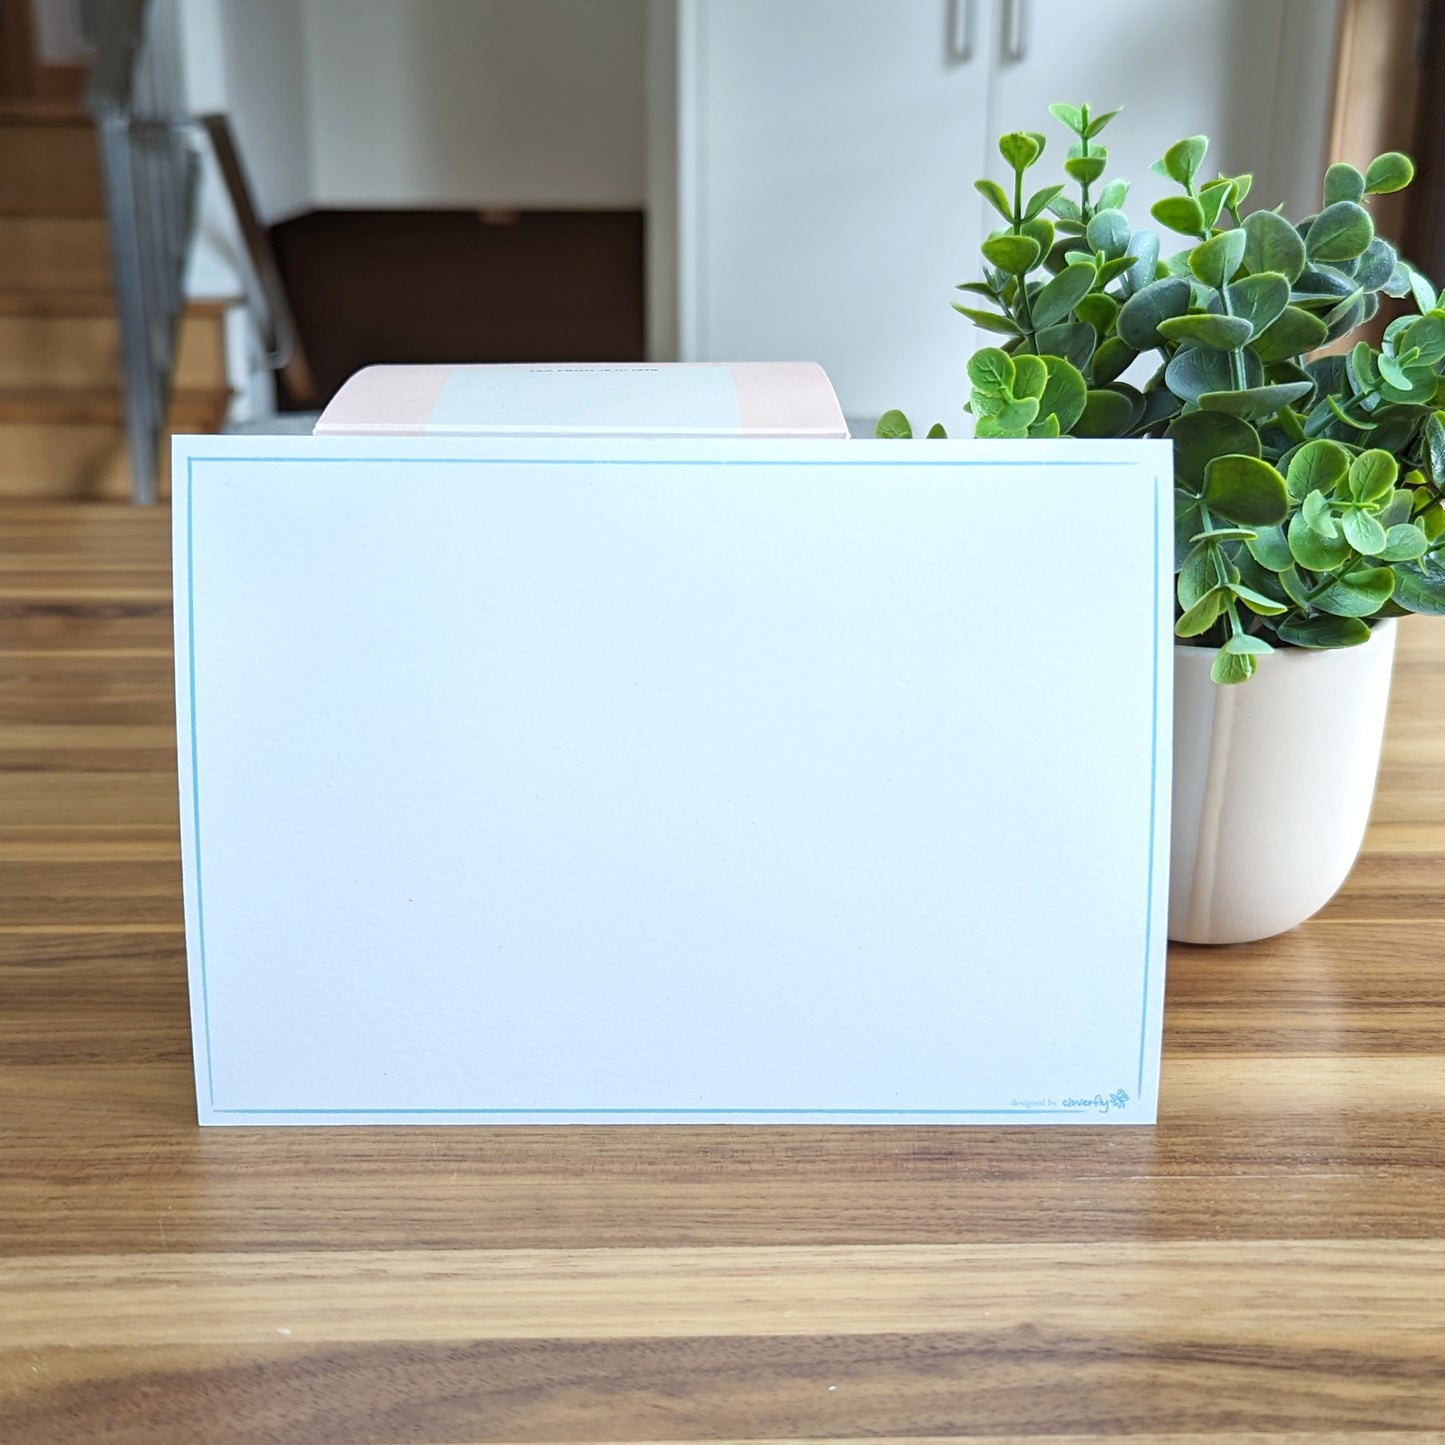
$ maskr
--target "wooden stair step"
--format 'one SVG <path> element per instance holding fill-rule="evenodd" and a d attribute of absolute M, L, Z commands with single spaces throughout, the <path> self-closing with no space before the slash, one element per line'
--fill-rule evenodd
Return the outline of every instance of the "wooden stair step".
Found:
<path fill-rule="evenodd" d="M 0 216 L 0 284 L 13 291 L 45 291 L 73 287 L 89 293 L 107 293 L 112 281 L 108 229 L 105 219 L 92 217 Z"/>
<path fill-rule="evenodd" d="M 117 390 L 120 384 L 119 329 L 113 298 L 107 293 L 32 291 L 0 291 L 0 388 L 35 390 L 46 388 Z M 178 330 L 174 383 L 181 392 L 224 388 L 227 384 L 225 317 L 233 301 L 189 301 Z"/>
<path fill-rule="evenodd" d="M 0 101 L 0 123 L 43 125 L 65 124 L 93 126 L 93 121 L 83 101 L 32 99 L 12 99 Z"/>
<path fill-rule="evenodd" d="M 87 424 L 118 425 L 125 421 L 124 398 L 120 392 L 106 389 L 46 389 L 0 388 L 0 424 L 55 425 Z M 230 394 L 222 389 L 176 391 L 171 398 L 170 423 L 178 427 L 181 422 L 194 423 L 199 429 L 209 430 L 223 421 Z"/>
<path fill-rule="evenodd" d="M 126 499 L 132 492 L 121 396 L 112 390 L 60 392 L 0 388 L 0 497 L 45 500 Z M 168 416 L 160 466 L 163 496 L 168 490 L 168 438 L 175 434 L 217 432 L 223 426 L 230 398 L 224 389 L 176 392 Z"/>
<path fill-rule="evenodd" d="M 0 215 L 103 217 L 105 212 L 96 131 L 88 119 L 69 115 L 50 114 L 28 108 L 0 117 Z"/>

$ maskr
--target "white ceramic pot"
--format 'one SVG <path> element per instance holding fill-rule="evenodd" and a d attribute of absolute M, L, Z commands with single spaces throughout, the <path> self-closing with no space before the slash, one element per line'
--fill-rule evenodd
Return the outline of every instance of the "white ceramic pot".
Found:
<path fill-rule="evenodd" d="M 1169 937 L 1186 943 L 1225 944 L 1269 937 L 1296 926 L 1322 908 L 1341 887 L 1357 856 L 1367 825 L 1381 752 L 1395 645 L 1395 621 L 1377 623 L 1369 643 L 1340 650 L 1283 649 L 1262 658 L 1256 675 L 1244 685 L 1218 686 L 1209 679 L 1214 649 L 1175 647 L 1174 756 Z"/>

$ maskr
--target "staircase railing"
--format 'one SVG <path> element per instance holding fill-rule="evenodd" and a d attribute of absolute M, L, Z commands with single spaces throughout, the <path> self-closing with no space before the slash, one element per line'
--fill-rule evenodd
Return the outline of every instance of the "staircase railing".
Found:
<path fill-rule="evenodd" d="M 207 147 L 228 200 L 241 242 L 239 278 L 268 365 L 284 374 L 291 397 L 302 404 L 316 400 L 316 390 L 265 227 L 261 221 L 227 116 L 218 113 L 194 117 L 185 108 L 177 0 L 82 0 L 82 16 L 95 54 L 87 103 L 98 128 L 120 336 L 125 420 L 134 501 L 155 503 L 180 324 L 185 305 L 184 272 L 194 226 L 200 147 Z"/>
<path fill-rule="evenodd" d="M 125 420 L 134 501 L 147 504 L 157 501 L 159 462 L 184 299 L 183 276 L 194 215 L 198 162 L 186 132 L 177 12 L 174 0 L 109 0 L 86 8 L 95 54 L 87 102 L 97 127 L 108 217 L 120 342 Z"/>

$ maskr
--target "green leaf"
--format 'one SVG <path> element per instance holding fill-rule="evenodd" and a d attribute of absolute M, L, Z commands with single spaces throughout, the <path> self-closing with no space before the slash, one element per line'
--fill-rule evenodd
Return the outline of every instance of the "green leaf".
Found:
<path fill-rule="evenodd" d="M 1084 410 L 1073 430 L 1073 434 L 1080 437 L 1118 437 L 1126 434 L 1133 421 L 1134 406 L 1128 397 L 1116 391 L 1102 389 L 1087 391 Z"/>
<path fill-rule="evenodd" d="M 1374 228 L 1368 212 L 1360 205 L 1351 201 L 1340 201 L 1329 206 L 1314 219 L 1306 238 L 1306 250 L 1311 259 L 1322 262 L 1346 262 L 1362 254 L 1374 238 Z"/>
<path fill-rule="evenodd" d="M 930 428 L 926 435 L 926 439 L 947 439 L 947 433 L 944 427 L 941 423 L 935 423 Z"/>
<path fill-rule="evenodd" d="M 1106 157 L 1099 155 L 1092 155 L 1088 157 L 1073 157 L 1066 160 L 1064 164 L 1065 173 L 1081 184 L 1091 185 L 1099 180 L 1106 168 Z"/>
<path fill-rule="evenodd" d="M 1364 179 L 1365 190 L 1371 194 L 1381 194 L 1397 191 L 1409 185 L 1414 175 L 1414 166 L 1409 157 L 1399 152 L 1386 152 L 1373 160 L 1367 169 Z"/>
<path fill-rule="evenodd" d="M 1315 649 L 1330 649 L 1359 645 L 1369 640 L 1371 633 L 1369 627 L 1357 618 L 1324 616 L 1306 619 L 1288 619 L 1275 625 L 1275 631 L 1281 640 L 1294 646 Z"/>
<path fill-rule="evenodd" d="M 1317 348 L 1324 343 L 1328 328 L 1318 317 L 1298 307 L 1286 306 L 1279 316 L 1253 343 L 1253 348 L 1262 361 L 1266 363 L 1301 356 Z"/>
<path fill-rule="evenodd" d="M 1003 135 L 999 141 L 999 150 L 1006 164 L 1017 173 L 1021 173 L 1033 165 L 1039 158 L 1042 148 L 1039 140 L 1035 134 L 1024 132 L 1014 132 Z"/>
<path fill-rule="evenodd" d="M 1214 227 L 1228 197 L 1233 192 L 1233 183 L 1227 179 L 1223 178 L 1204 187 L 1198 192 L 1198 197 L 1207 227 Z"/>
<path fill-rule="evenodd" d="M 1287 539 L 1290 552 L 1297 564 L 1313 572 L 1326 572 L 1340 565 L 1349 555 L 1349 545 L 1340 535 L 1327 540 L 1308 525 L 1302 513 L 1296 513 L 1290 520 L 1287 530 Z M 1281 568 L 1281 578 L 1286 576 L 1286 570 Z"/>
<path fill-rule="evenodd" d="M 1224 653 L 1240 656 L 1259 656 L 1271 654 L 1276 650 L 1263 638 L 1245 633 L 1237 633 L 1227 640 L 1222 649 Z M 1275 615 L 1288 609 L 1281 607 L 1275 607 L 1272 614 L 1264 615 Z"/>
<path fill-rule="evenodd" d="M 1399 390 L 1408 391 L 1411 387 L 1411 381 L 1396 358 L 1386 353 L 1381 353 L 1376 361 L 1379 373 L 1386 383 Z"/>
<path fill-rule="evenodd" d="M 1372 617 L 1390 598 L 1395 588 L 1395 575 L 1390 567 L 1380 567 L 1371 569 L 1357 569 L 1331 584 L 1314 602 L 1316 609 L 1340 617 Z"/>
<path fill-rule="evenodd" d="M 1365 556 L 1376 556 L 1385 547 L 1387 535 L 1385 530 L 1374 516 L 1363 510 L 1352 509 L 1345 511 L 1341 519 L 1341 528 L 1346 539 L 1354 550 Z"/>
<path fill-rule="evenodd" d="M 1233 374 L 1229 356 L 1216 350 L 1194 347 L 1177 352 L 1166 367 L 1164 374 L 1165 383 L 1172 392 L 1186 402 L 1196 403 L 1203 394 L 1227 388 L 1233 384 Z"/>
<path fill-rule="evenodd" d="M 1318 536 L 1325 539 L 1336 539 L 1339 535 L 1338 525 L 1326 494 L 1317 490 L 1310 492 L 1304 497 L 1300 513 L 1306 525 Z"/>
<path fill-rule="evenodd" d="M 1048 256 L 1055 242 L 1055 228 L 1052 221 L 1042 216 L 1038 216 L 1024 220 L 1019 227 L 1020 234 L 1036 241 L 1040 248 L 1041 257 Z"/>
<path fill-rule="evenodd" d="M 1230 351 L 1243 346 L 1251 339 L 1253 328 L 1247 320 L 1223 315 L 1192 313 L 1187 315 L 1163 320 L 1158 325 L 1159 334 L 1171 342 L 1190 343 L 1222 351 Z"/>
<path fill-rule="evenodd" d="M 1367 341 L 1361 340 L 1353 347 L 1346 357 L 1346 368 L 1349 379 L 1355 391 L 1359 393 L 1375 389 L 1379 381 L 1377 354 Z"/>
<path fill-rule="evenodd" d="M 1048 209 L 1063 222 L 1082 223 L 1082 213 L 1079 206 L 1074 201 L 1060 194 L 1049 205 Z"/>
<path fill-rule="evenodd" d="M 1056 184 L 1042 188 L 1031 195 L 1025 206 L 1022 220 L 1030 220 L 1039 216 L 1064 190 L 1063 184 Z"/>
<path fill-rule="evenodd" d="M 1215 549 L 1211 546 L 1200 544 L 1194 546 L 1185 559 L 1180 569 L 1176 587 L 1176 592 L 1182 611 L 1187 612 L 1218 584 L 1217 569 L 1214 562 Z"/>
<path fill-rule="evenodd" d="M 1211 679 L 1218 685 L 1237 685 L 1248 681 L 1254 674 L 1257 668 L 1257 661 L 1254 656 L 1246 653 L 1229 652 L 1221 649 L 1215 658 L 1211 668 Z"/>
<path fill-rule="evenodd" d="M 1029 432 L 1026 427 L 1010 427 L 1002 425 L 995 417 L 985 416 L 978 420 L 975 430 L 975 436 L 980 439 L 1025 439 Z"/>
<path fill-rule="evenodd" d="M 1404 378 L 1406 385 L 1400 386 L 1386 380 L 1380 393 L 1389 401 L 1405 404 L 1424 405 L 1432 400 L 1437 386 L 1437 380 L 1432 367 L 1412 365 L 1404 367 Z M 1383 375 L 1387 358 L 1382 355 L 1378 360 Z"/>
<path fill-rule="evenodd" d="M 1375 292 L 1385 288 L 1392 280 L 1398 267 L 1398 255 L 1393 246 L 1378 235 L 1358 260 L 1355 281 L 1368 292 Z M 1408 282 L 1403 289 L 1408 290 Z"/>
<path fill-rule="evenodd" d="M 1242 263 L 1246 242 L 1246 234 L 1241 228 L 1222 232 L 1203 242 L 1192 251 L 1189 260 L 1190 269 L 1200 283 L 1220 290 L 1235 274 Z"/>
<path fill-rule="evenodd" d="M 1404 487 L 1396 489 L 1377 513 L 1378 519 L 1388 529 L 1411 520 L 1416 500 L 1412 491 Z M 1421 475 L 1412 472 L 1411 476 Z"/>
<path fill-rule="evenodd" d="M 1121 304 L 1104 291 L 1095 291 L 1083 297 L 1074 309 L 1077 319 L 1090 325 L 1102 336 L 1110 335 L 1114 328 Z"/>
<path fill-rule="evenodd" d="M 1132 270 L 1136 262 L 1129 254 L 1105 260 L 1099 261 L 1098 267 L 1099 283 L 1102 287 L 1118 277 Z"/>
<path fill-rule="evenodd" d="M 1347 476 L 1350 464 L 1350 454 L 1338 443 L 1325 439 L 1318 439 L 1307 443 L 1296 450 L 1289 462 L 1286 475 L 1289 489 L 1294 497 L 1305 501 L 1311 493 L 1322 493 L 1321 502 Z"/>
<path fill-rule="evenodd" d="M 981 179 L 974 182 L 975 189 L 994 207 L 1006 222 L 1013 223 L 1015 219 L 1010 202 L 1002 186 L 990 179 Z"/>
<path fill-rule="evenodd" d="M 1419 352 L 1419 362 L 1432 365 L 1445 358 L 1445 311 L 1435 309 L 1417 319 L 1400 335 L 1397 352 L 1414 349 Z"/>
<path fill-rule="evenodd" d="M 1170 425 L 1164 435 L 1173 442 L 1176 480 L 1197 488 L 1202 487 L 1208 464 L 1217 457 L 1236 454 L 1258 458 L 1261 453 L 1260 438 L 1254 428 L 1244 420 L 1221 413 L 1197 411 L 1178 416 Z"/>
<path fill-rule="evenodd" d="M 1290 283 L 1295 282 L 1304 270 L 1307 258 L 1304 241 L 1294 227 L 1274 211 L 1257 211 L 1245 218 L 1243 225 L 1246 236 L 1244 264 L 1252 274 L 1272 272 L 1283 274 Z"/>
<path fill-rule="evenodd" d="M 1093 382 L 1100 387 L 1115 380 L 1132 364 L 1138 354 L 1117 335 L 1111 335 L 1100 344 L 1094 353 L 1091 370 Z"/>
<path fill-rule="evenodd" d="M 1175 622 L 1175 635 L 1186 638 L 1203 634 L 1218 620 L 1230 595 L 1226 588 L 1216 587 L 1206 593 Z"/>
<path fill-rule="evenodd" d="M 1425 555 L 1429 542 L 1423 530 L 1413 523 L 1400 523 L 1387 528 L 1385 545 L 1375 553 L 1383 562 L 1392 563 L 1415 561 Z"/>
<path fill-rule="evenodd" d="M 1029 438 L 1044 439 L 1057 439 L 1061 434 L 1058 417 L 1051 414 L 1042 416 L 1029 427 L 1028 434 Z"/>
<path fill-rule="evenodd" d="M 1210 510 L 1234 522 L 1252 526 L 1270 526 L 1283 522 L 1289 513 L 1289 499 L 1284 479 L 1273 466 L 1257 457 L 1231 454 L 1213 459 L 1206 465 L 1203 498 Z"/>
<path fill-rule="evenodd" d="M 886 439 L 907 439 L 913 436 L 910 424 L 906 416 L 901 410 L 892 409 L 885 412 L 876 423 L 874 437 Z"/>
<path fill-rule="evenodd" d="M 1253 612 L 1258 615 L 1271 616 L 1281 615 L 1289 610 L 1285 605 L 1241 583 L 1231 583 L 1230 591 Z"/>
<path fill-rule="evenodd" d="M 1357 501 L 1371 503 L 1380 502 L 1392 492 L 1399 471 L 1398 464 L 1390 453 L 1379 449 L 1370 449 L 1354 457 L 1349 466 L 1349 484 L 1351 496 Z"/>
<path fill-rule="evenodd" d="M 980 328 L 991 333 L 1015 337 L 1022 335 L 1019 327 L 1008 317 L 970 307 L 954 302 L 952 308 L 967 318 Z"/>
<path fill-rule="evenodd" d="M 1166 151 L 1163 160 L 1164 169 L 1168 176 L 1181 186 L 1188 187 L 1200 169 L 1207 151 L 1208 143 L 1207 137 L 1200 135 L 1178 141 Z"/>
<path fill-rule="evenodd" d="M 1086 236 L 1094 251 L 1109 258 L 1121 256 L 1125 253 L 1131 234 L 1128 218 L 1120 211 L 1115 209 L 1099 209 L 1088 223 Z"/>
<path fill-rule="evenodd" d="M 1125 255 L 1134 257 L 1134 263 L 1124 274 L 1122 289 L 1125 296 L 1130 297 L 1148 285 L 1155 279 L 1160 247 L 1157 235 L 1153 231 L 1145 230 L 1132 234 Z"/>
<path fill-rule="evenodd" d="M 1445 573 L 1426 569 L 1414 564 L 1405 564 L 1395 570 L 1396 583 L 1393 599 L 1411 612 L 1435 616 L 1445 615 Z"/>
<path fill-rule="evenodd" d="M 1280 409 L 1312 393 L 1313 383 L 1306 381 L 1254 387 L 1243 390 L 1230 390 L 1204 393 L 1198 397 L 1198 403 L 1203 409 L 1223 411 L 1258 421 L 1271 419 Z"/>
<path fill-rule="evenodd" d="M 1326 206 L 1342 201 L 1358 203 L 1364 198 L 1366 185 L 1365 177 L 1356 167 L 1344 162 L 1338 162 L 1327 168 L 1324 184 L 1324 202 Z"/>
<path fill-rule="evenodd" d="M 1122 208 L 1126 201 L 1129 189 L 1129 183 L 1123 179 L 1117 178 L 1108 184 L 1100 194 L 1098 206 L 1102 210 L 1118 210 Z"/>
<path fill-rule="evenodd" d="M 1155 349 L 1163 344 L 1157 328 L 1162 320 L 1183 315 L 1189 310 L 1192 298 L 1191 284 L 1182 278 L 1170 277 L 1150 283 L 1129 298 L 1122 307 L 1117 322 L 1118 335 L 1137 352 Z"/>
<path fill-rule="evenodd" d="M 1010 401 L 989 418 L 999 428 L 1012 432 L 1023 432 L 1035 421 L 1039 412 L 1039 400 L 1032 396 Z"/>
<path fill-rule="evenodd" d="M 1293 564 L 1294 559 L 1281 525 L 1259 530 L 1255 538 L 1246 544 L 1249 552 L 1260 565 L 1277 574 Z"/>
<path fill-rule="evenodd" d="M 1156 202 L 1151 208 L 1151 216 L 1167 229 L 1189 236 L 1202 236 L 1207 229 L 1202 208 L 1196 199 L 1186 196 L 1171 196 Z"/>
<path fill-rule="evenodd" d="M 1029 236 L 1008 234 L 991 237 L 981 245 L 982 254 L 990 264 L 1012 276 L 1023 276 L 1036 267 L 1044 251 L 1038 241 Z"/>
<path fill-rule="evenodd" d="M 1437 304 L 1437 292 L 1428 279 L 1414 267 L 1409 267 L 1410 289 L 1419 311 L 1423 314 L 1435 308 Z"/>
<path fill-rule="evenodd" d="M 1281 570 L 1278 576 L 1279 583 L 1289 598 L 1300 608 L 1308 609 L 1311 605 L 1308 596 L 1308 587 L 1296 566 Z M 1291 528 L 1295 520 L 1291 520 Z"/>
<path fill-rule="evenodd" d="M 1065 103 L 1056 102 L 1048 106 L 1049 113 L 1067 128 L 1077 134 L 1083 134 L 1085 127 L 1084 118 L 1079 108 Z"/>
<path fill-rule="evenodd" d="M 1081 323 L 1067 322 L 1038 330 L 1035 339 L 1038 353 L 1043 356 L 1052 355 L 1062 357 L 1082 371 L 1089 363 L 1095 348 L 1097 337 L 1092 327 Z"/>
<path fill-rule="evenodd" d="M 1088 294 L 1094 283 L 1096 274 L 1092 264 L 1087 262 L 1068 265 L 1041 289 L 1032 301 L 1035 329 L 1047 328 L 1069 316 L 1079 301 Z"/>
<path fill-rule="evenodd" d="M 1260 273 L 1230 284 L 1227 289 L 1230 313 L 1249 322 L 1254 335 L 1262 333 L 1284 312 L 1289 300 L 1290 290 L 1288 282 L 1281 273 Z"/>
<path fill-rule="evenodd" d="M 1012 390 L 1015 396 L 1019 398 L 1031 397 L 1038 399 L 1042 394 L 1048 381 L 1048 370 L 1043 360 L 1037 356 L 1019 353 L 1012 358 L 1015 369 L 1015 377 Z"/>
<path fill-rule="evenodd" d="M 1430 474 L 1437 486 L 1445 485 L 1445 411 L 1436 410 L 1432 412 L 1427 422 L 1425 431 Z"/>
<path fill-rule="evenodd" d="M 1002 348 L 982 348 L 973 354 L 967 364 L 967 374 L 974 387 L 983 392 L 1005 395 L 1011 394 L 1016 372 L 1013 360 Z"/>
<path fill-rule="evenodd" d="M 1102 131 L 1112 119 L 1121 112 L 1122 106 L 1092 115 L 1088 120 L 1085 131 L 1085 137 L 1091 139 Z"/>
<path fill-rule="evenodd" d="M 1057 356 L 1045 355 L 1042 359 L 1048 371 L 1048 380 L 1039 401 L 1041 417 L 1055 416 L 1061 435 L 1070 433 L 1082 414 L 1086 405 L 1087 389 L 1085 381 L 1079 369 L 1066 359 Z"/>

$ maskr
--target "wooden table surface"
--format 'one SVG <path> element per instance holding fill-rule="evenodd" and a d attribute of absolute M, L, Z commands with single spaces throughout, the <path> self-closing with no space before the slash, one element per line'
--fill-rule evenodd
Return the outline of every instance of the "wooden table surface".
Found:
<path fill-rule="evenodd" d="M 1319 918 L 1280 940 L 1219 951 L 1177 947 L 1169 959 L 1162 1118 L 1157 1129 L 680 1128 L 199 1131 L 193 1121 L 176 822 L 166 513 L 119 508 L 5 505 L 0 515 L 0 1434 L 4 1442 L 651 1440 L 936 1437 L 1383 1438 L 1445 1427 L 1445 622 L 1405 623 L 1383 778 L 1365 854 L 1344 892 Z"/>

